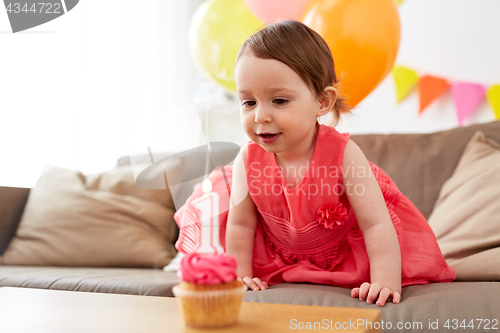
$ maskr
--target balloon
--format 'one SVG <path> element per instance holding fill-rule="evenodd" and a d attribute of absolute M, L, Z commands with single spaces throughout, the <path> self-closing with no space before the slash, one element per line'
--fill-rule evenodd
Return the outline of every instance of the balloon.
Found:
<path fill-rule="evenodd" d="M 217 83 L 228 90 L 235 92 L 236 88 L 234 77 L 234 67 L 237 54 L 241 45 L 245 39 L 263 25 L 250 11 L 245 5 L 242 0 L 209 0 L 200 5 L 194 14 L 190 24 L 188 40 L 190 51 L 198 68 L 210 79 Z"/>
<path fill-rule="evenodd" d="M 244 0 L 245 3 L 255 16 L 267 24 L 282 19 L 289 19 L 299 21 L 309 1 L 310 0 L 275 0 L 271 1 L 267 0 Z"/>
<path fill-rule="evenodd" d="M 325 39 L 331 50 L 333 55 L 337 76 L 343 72 L 342 91 L 348 98 L 347 103 L 353 106 L 357 105 L 366 96 L 377 87 L 390 71 L 396 58 L 400 41 L 400 23 L 397 5 L 391 0 L 311 0 L 304 13 L 302 22 L 317 32 Z"/>

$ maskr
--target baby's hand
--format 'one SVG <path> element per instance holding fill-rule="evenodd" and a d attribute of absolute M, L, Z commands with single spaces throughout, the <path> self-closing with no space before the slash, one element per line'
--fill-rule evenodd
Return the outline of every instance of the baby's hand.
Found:
<path fill-rule="evenodd" d="M 266 282 L 261 281 L 260 279 L 256 277 L 252 279 L 252 278 L 247 276 L 243 278 L 239 277 L 237 279 L 242 282 L 251 290 L 255 291 L 268 289 L 268 283 Z"/>
<path fill-rule="evenodd" d="M 351 291 L 351 297 L 355 298 L 359 298 L 360 301 L 365 301 L 366 298 L 367 303 L 372 304 L 377 300 L 376 304 L 381 307 L 388 301 L 392 299 L 393 304 L 398 304 L 401 299 L 401 294 L 392 290 L 387 287 L 382 287 L 379 283 L 375 283 L 371 284 L 365 281 L 359 288 L 353 288 Z"/>

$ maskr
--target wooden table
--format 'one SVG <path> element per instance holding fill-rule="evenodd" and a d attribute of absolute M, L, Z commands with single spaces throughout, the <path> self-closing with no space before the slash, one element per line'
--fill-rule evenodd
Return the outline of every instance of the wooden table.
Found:
<path fill-rule="evenodd" d="M 180 309 L 175 298 L 78 292 L 21 288 L 1 287 L 0 292 L 0 333 L 23 333 L 27 332 L 46 333 L 77 333 L 81 332 L 90 333 L 115 333 L 139 332 L 149 333 L 200 332 L 266 332 L 315 331 L 307 328 L 308 322 L 312 329 L 316 321 L 317 331 L 335 331 L 335 324 L 343 332 L 381 332 L 380 329 L 369 329 L 374 323 L 378 327 L 381 319 L 379 310 L 314 306 L 243 302 L 240 314 L 240 320 L 237 326 L 221 329 L 202 330 L 186 328 L 182 319 Z"/>

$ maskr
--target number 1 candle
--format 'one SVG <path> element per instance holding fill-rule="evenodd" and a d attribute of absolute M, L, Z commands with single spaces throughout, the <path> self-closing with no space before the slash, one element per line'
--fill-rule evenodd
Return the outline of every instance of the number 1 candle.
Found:
<path fill-rule="evenodd" d="M 202 191 L 205 193 L 199 198 L 193 200 L 192 205 L 201 212 L 201 241 L 200 245 L 195 252 L 209 254 L 218 254 L 224 252 L 219 240 L 219 195 L 215 192 L 212 191 L 212 185 L 209 179 L 205 179 L 202 185 Z"/>

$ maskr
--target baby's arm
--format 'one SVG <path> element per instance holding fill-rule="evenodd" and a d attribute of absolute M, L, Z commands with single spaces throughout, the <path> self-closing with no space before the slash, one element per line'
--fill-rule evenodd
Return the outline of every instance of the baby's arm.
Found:
<path fill-rule="evenodd" d="M 258 278 L 253 278 L 252 263 L 255 230 L 258 218 L 256 207 L 248 192 L 246 177 L 246 146 L 244 146 L 236 158 L 233 167 L 233 175 L 230 205 L 228 216 L 226 234 L 226 248 L 228 253 L 235 257 L 238 263 L 237 272 L 237 276 L 252 290 L 267 289 L 267 283 L 263 282 Z"/>
<path fill-rule="evenodd" d="M 387 208 L 386 203 L 377 181 L 366 158 L 359 147 L 349 139 L 344 152 L 343 166 L 344 178 L 344 190 L 355 214 L 359 227 L 363 234 L 368 256 L 370 261 L 370 273 L 371 283 L 365 282 L 358 288 L 354 288 L 351 293 L 351 297 L 358 297 L 361 301 L 365 300 L 369 303 L 374 303 L 377 299 L 377 305 L 383 306 L 388 299 L 392 299 L 393 303 L 399 303 L 401 296 L 401 258 L 398 238 Z"/>

